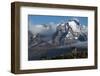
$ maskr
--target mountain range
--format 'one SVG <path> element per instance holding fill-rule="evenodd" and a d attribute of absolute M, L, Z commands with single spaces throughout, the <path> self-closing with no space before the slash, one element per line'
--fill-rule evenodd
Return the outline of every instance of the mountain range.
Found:
<path fill-rule="evenodd" d="M 58 25 L 59 27 L 59 24 L 65 24 L 66 22 L 61 23 L 61 22 L 57 24 L 46 24 L 34 25 L 32 28 L 28 30 L 28 43 L 29 47 L 39 46 L 42 45 L 40 46 L 44 45 L 42 46 L 46 45 L 44 46 L 48 45 L 52 45 L 52 37 L 56 31 Z M 77 38 L 75 35 L 73 40 L 73 33 L 72 32 L 68 32 L 67 36 L 66 34 L 66 40 L 67 38 L 66 42 L 68 42 L 69 39 L 70 42 L 68 43 L 72 43 L 74 40 L 75 43 L 79 42 L 83 42 L 83 41 L 87 42 L 88 28 L 86 25 L 81 25 L 77 27 L 74 27 L 74 25 L 73 25 L 74 29 L 71 30 L 75 32 L 76 31 L 77 33 L 77 30 L 75 29 L 80 28 L 82 29 L 78 32 L 80 32 Z"/>

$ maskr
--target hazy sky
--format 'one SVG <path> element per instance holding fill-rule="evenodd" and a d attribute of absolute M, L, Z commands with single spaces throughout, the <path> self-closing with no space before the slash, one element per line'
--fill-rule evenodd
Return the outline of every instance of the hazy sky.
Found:
<path fill-rule="evenodd" d="M 53 23 L 57 24 L 57 23 L 69 20 L 73 18 L 77 18 L 80 22 L 81 25 L 87 25 L 88 23 L 88 17 L 84 17 L 70 16 L 56 16 L 42 15 L 29 15 L 28 18 L 29 25 L 30 24 L 34 26 L 35 25 L 44 24 Z"/>

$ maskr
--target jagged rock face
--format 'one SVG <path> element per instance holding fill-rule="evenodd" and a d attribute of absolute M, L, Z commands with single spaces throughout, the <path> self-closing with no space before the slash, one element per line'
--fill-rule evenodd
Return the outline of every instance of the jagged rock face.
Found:
<path fill-rule="evenodd" d="M 46 25 L 43 24 L 43 25 L 36 26 L 35 28 L 37 28 L 37 32 L 35 32 L 34 36 L 32 37 L 32 32 L 30 33 L 30 31 L 29 31 L 29 44 L 30 44 L 30 49 L 31 47 L 45 47 L 45 44 L 46 46 L 50 46 L 51 45 L 52 36 L 54 32 L 52 31 L 53 30 L 51 26 L 46 24 Z M 40 28 L 40 29 L 39 28 Z M 38 30 L 39 30 L 39 31 Z"/>
<path fill-rule="evenodd" d="M 61 23 L 63 24 L 59 24 L 56 29 L 56 31 L 53 37 L 53 40 L 54 44 L 59 45 L 64 45 L 64 40 L 66 36 L 68 33 L 68 26 L 66 29 L 66 23 Z"/>
<path fill-rule="evenodd" d="M 79 35 L 78 40 L 83 41 L 87 41 L 87 35 L 83 33 L 84 34 Z"/>
<path fill-rule="evenodd" d="M 33 36 L 32 32 L 28 30 L 28 44 L 29 46 L 32 45 L 33 41 Z"/>
<path fill-rule="evenodd" d="M 80 26 L 75 23 L 77 22 L 73 21 L 69 21 L 68 23 L 70 27 L 71 27 L 73 32 L 77 32 L 77 33 L 81 31 L 80 28 Z"/>

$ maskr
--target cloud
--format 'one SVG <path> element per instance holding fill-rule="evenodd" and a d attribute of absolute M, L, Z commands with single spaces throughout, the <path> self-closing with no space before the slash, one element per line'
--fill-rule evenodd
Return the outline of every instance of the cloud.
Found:
<path fill-rule="evenodd" d="M 56 31 L 57 24 L 55 24 L 52 22 L 51 22 L 47 24 L 40 24 L 32 25 L 30 22 L 29 25 L 28 31 L 29 30 L 34 34 L 40 33 L 41 34 L 49 34 L 47 35 L 52 34 Z M 45 25 L 45 26 L 44 27 L 44 25 Z"/>

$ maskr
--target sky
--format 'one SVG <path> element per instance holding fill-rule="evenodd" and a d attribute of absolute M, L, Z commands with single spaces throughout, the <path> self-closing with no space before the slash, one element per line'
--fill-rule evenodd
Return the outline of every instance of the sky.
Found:
<path fill-rule="evenodd" d="M 73 18 L 77 18 L 79 20 L 81 25 L 86 25 L 87 27 L 88 21 L 88 17 L 84 17 L 72 16 L 57 16 L 43 15 L 28 15 L 28 20 L 29 24 L 33 25 L 34 27 L 34 25 L 45 24 L 54 23 L 55 24 L 65 21 L 69 20 Z"/>

